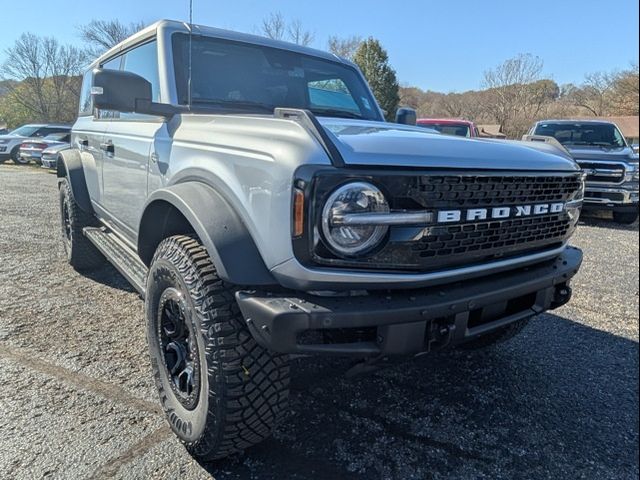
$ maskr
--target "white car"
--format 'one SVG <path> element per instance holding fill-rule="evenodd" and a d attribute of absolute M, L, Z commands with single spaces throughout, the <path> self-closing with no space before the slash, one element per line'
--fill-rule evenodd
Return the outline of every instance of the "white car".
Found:
<path fill-rule="evenodd" d="M 20 146 L 23 141 L 32 138 L 42 138 L 54 133 L 65 132 L 70 132 L 70 126 L 66 125 L 52 124 L 28 124 L 18 128 L 5 135 L 0 135 L 0 164 L 10 159 L 17 164 L 27 164 L 30 160 L 22 160 L 19 154 Z"/>
<path fill-rule="evenodd" d="M 59 143 L 59 144 L 51 146 L 42 151 L 41 160 L 41 164 L 42 168 L 52 169 L 56 169 L 57 165 L 57 161 L 60 151 L 66 150 L 70 148 L 70 143 Z"/>

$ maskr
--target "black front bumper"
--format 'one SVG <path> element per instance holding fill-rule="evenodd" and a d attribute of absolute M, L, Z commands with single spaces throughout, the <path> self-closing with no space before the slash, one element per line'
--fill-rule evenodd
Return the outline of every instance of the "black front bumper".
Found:
<path fill-rule="evenodd" d="M 283 293 L 252 291 L 239 291 L 236 295 L 241 310 L 252 334 L 259 344 L 272 350 L 285 353 L 318 353 L 365 356 L 414 354 L 464 342 L 521 319 L 527 318 L 566 303 L 570 296 L 569 280 L 577 273 L 582 261 L 582 251 L 569 246 L 558 258 L 543 263 L 477 279 L 424 289 L 383 292 L 371 292 L 364 296 L 319 297 L 291 291 Z"/>

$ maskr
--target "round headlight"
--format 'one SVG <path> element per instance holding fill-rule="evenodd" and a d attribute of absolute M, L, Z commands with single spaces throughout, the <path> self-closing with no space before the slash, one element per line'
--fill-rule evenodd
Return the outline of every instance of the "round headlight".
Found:
<path fill-rule="evenodd" d="M 338 188 L 329 196 L 322 212 L 322 229 L 323 235 L 330 248 L 336 253 L 343 256 L 353 256 L 370 250 L 380 243 L 387 234 L 388 226 L 368 225 L 358 221 L 359 214 L 389 213 L 389 206 L 382 192 L 375 186 L 365 182 L 352 182 Z"/>

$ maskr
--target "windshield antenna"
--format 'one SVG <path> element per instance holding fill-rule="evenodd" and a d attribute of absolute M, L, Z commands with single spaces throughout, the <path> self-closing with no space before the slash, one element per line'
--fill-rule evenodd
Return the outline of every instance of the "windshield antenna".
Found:
<path fill-rule="evenodd" d="M 189 41 L 188 64 L 188 85 L 187 87 L 188 91 L 187 93 L 188 97 L 187 102 L 189 111 L 191 110 L 192 98 L 192 47 L 193 25 L 193 0 L 189 0 Z"/>

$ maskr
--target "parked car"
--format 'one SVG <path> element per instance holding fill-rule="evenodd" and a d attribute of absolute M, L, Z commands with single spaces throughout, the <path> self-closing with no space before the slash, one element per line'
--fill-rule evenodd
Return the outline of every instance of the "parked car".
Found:
<path fill-rule="evenodd" d="M 396 123 L 387 123 L 358 66 L 329 53 L 262 37 L 199 26 L 194 37 L 184 22 L 160 21 L 130 37 L 95 60 L 83 76 L 78 119 L 72 128 L 72 148 L 61 151 L 58 172 L 62 240 L 69 263 L 80 272 L 98 268 L 108 259 L 144 297 L 148 346 L 154 379 L 168 423 L 194 457 L 211 460 L 235 454 L 267 438 L 287 409 L 290 375 L 289 354 L 345 355 L 357 361 L 349 372 L 371 372 L 387 356 L 413 356 L 455 346 L 475 350 L 504 341 L 520 332 L 532 316 L 565 304 L 571 297 L 570 281 L 580 267 L 583 252 L 567 245 L 580 216 L 584 184 L 581 171 L 574 161 L 547 144 L 479 142 L 431 133 L 415 125 L 415 112 L 397 111 Z M 342 95 L 317 93 L 322 87 Z"/>
<path fill-rule="evenodd" d="M 0 135 L 5 135 L 9 133 L 9 130 L 5 128 L 0 128 Z"/>
<path fill-rule="evenodd" d="M 41 158 L 44 150 L 50 147 L 59 146 L 59 145 L 68 146 L 70 141 L 70 132 L 60 132 L 56 133 L 52 133 L 41 139 L 30 139 L 23 142 L 20 146 L 19 154 L 21 163 L 27 163 L 32 160 L 39 164 L 42 164 Z"/>
<path fill-rule="evenodd" d="M 639 207 L 639 184 L 640 176 L 638 154 L 631 148 L 615 123 L 599 120 L 544 120 L 536 123 L 528 133 L 534 141 L 536 137 L 549 137 L 554 139 L 567 150 L 586 173 L 585 208 L 597 210 L 611 210 L 617 223 L 632 224 L 638 219 Z"/>
<path fill-rule="evenodd" d="M 69 143 L 63 143 L 51 146 L 43 150 L 41 160 L 41 167 L 49 169 L 57 169 L 57 161 L 59 157 L 60 152 L 68 149 L 71 147 Z"/>
<path fill-rule="evenodd" d="M 478 137 L 479 133 L 477 128 L 473 122 L 459 119 L 433 119 L 423 118 L 417 120 L 416 124 L 419 126 L 426 127 L 437 130 L 439 132 L 446 135 L 451 135 L 472 138 Z"/>
<path fill-rule="evenodd" d="M 16 164 L 27 164 L 30 160 L 22 161 L 20 155 L 20 145 L 26 140 L 33 138 L 43 138 L 50 134 L 63 132 L 68 133 L 72 128 L 68 125 L 44 124 L 28 124 L 18 128 L 5 135 L 0 135 L 0 165 L 11 158 Z"/>

